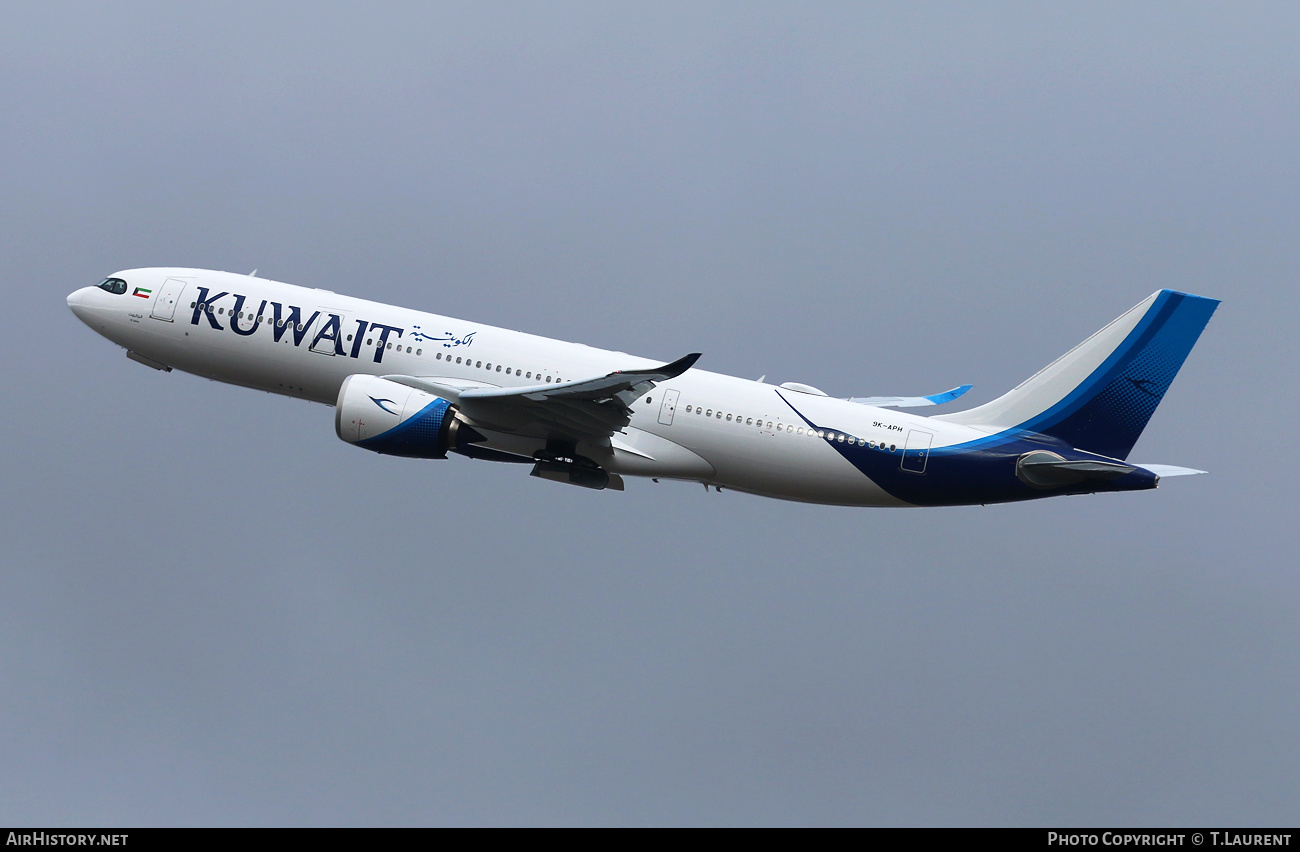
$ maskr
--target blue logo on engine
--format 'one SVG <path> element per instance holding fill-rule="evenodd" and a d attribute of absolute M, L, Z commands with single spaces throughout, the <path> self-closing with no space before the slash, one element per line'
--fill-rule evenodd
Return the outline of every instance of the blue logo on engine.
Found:
<path fill-rule="evenodd" d="M 371 395 L 370 399 L 383 410 L 394 415 L 399 415 L 399 412 L 388 407 L 385 403 L 389 405 L 395 405 L 395 401 L 388 399 L 378 399 L 372 396 Z"/>

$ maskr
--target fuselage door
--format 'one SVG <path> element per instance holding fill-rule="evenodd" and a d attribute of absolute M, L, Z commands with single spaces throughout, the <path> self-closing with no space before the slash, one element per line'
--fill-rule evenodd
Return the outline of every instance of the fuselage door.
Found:
<path fill-rule="evenodd" d="M 667 426 L 671 426 L 679 396 L 679 391 L 674 389 L 665 390 L 658 419 L 659 424 Z"/>
<path fill-rule="evenodd" d="M 174 313 L 181 294 L 187 282 L 182 279 L 167 279 L 156 294 L 151 312 L 151 317 L 170 322 L 174 320 Z"/>
<path fill-rule="evenodd" d="M 908 434 L 903 454 L 900 463 L 901 470 L 919 474 L 925 473 L 930 448 L 933 437 L 933 433 L 912 429 Z"/>
<path fill-rule="evenodd" d="M 348 313 L 340 309 L 321 307 L 316 321 L 308 331 L 311 338 L 310 350 L 325 355 L 332 355 L 346 353 L 350 350 L 351 342 L 347 340 L 349 333 L 354 333 L 355 329 L 349 330 Z"/>

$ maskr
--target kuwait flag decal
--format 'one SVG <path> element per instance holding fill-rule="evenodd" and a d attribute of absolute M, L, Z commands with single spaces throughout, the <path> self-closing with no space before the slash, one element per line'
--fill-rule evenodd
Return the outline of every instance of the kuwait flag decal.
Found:
<path fill-rule="evenodd" d="M 139 287 L 135 287 L 132 295 L 148 299 L 152 291 L 153 290 Z"/>

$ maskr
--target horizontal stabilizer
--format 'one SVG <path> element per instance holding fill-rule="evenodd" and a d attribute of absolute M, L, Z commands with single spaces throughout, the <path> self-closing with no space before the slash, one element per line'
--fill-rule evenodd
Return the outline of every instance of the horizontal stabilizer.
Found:
<path fill-rule="evenodd" d="M 1207 471 L 1177 466 L 1160 464 L 1135 464 L 1135 466 L 1147 470 L 1161 478 L 1203 474 L 1207 473 Z"/>
<path fill-rule="evenodd" d="M 1074 484 L 1088 480 L 1111 480 L 1134 472 L 1135 467 L 1125 463 L 1086 459 L 1082 460 L 1067 460 L 1054 453 L 1043 451 L 1032 451 L 1021 456 L 1017 463 L 1016 474 L 1019 479 L 1032 487 L 1045 488 Z"/>
<path fill-rule="evenodd" d="M 944 392 L 928 396 L 908 397 L 893 397 L 883 396 L 856 398 L 849 398 L 849 402 L 880 407 L 917 407 L 938 405 L 953 401 L 968 392 L 973 386 L 968 384 Z"/>

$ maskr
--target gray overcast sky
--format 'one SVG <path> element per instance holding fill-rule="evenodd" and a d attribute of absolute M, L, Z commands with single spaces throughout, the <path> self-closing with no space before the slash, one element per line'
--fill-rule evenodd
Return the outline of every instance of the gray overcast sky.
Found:
<path fill-rule="evenodd" d="M 689 4 L 6 4 L 0 39 L 0 248 L 6 273 L 0 668 L 0 824 L 497 824 L 501 823 L 1296 824 L 1300 821 L 1300 640 L 1295 428 L 1300 208 L 1300 12 L 1294 4 Z M 998 395 L 1159 287 L 1177 288 L 1225 300 L 1132 457 L 1211 470 L 1155 491 L 962 510 L 857 510 L 804 506 L 634 479 L 625 494 L 595 493 L 532 479 L 516 466 L 378 458 L 336 440 L 331 409 L 139 367 L 67 312 L 65 294 L 121 268 L 180 264 L 242 271 L 662 359 L 702 350 L 708 370 L 812 383 L 838 396 L 930 393 L 970 381 L 972 405 Z"/>

